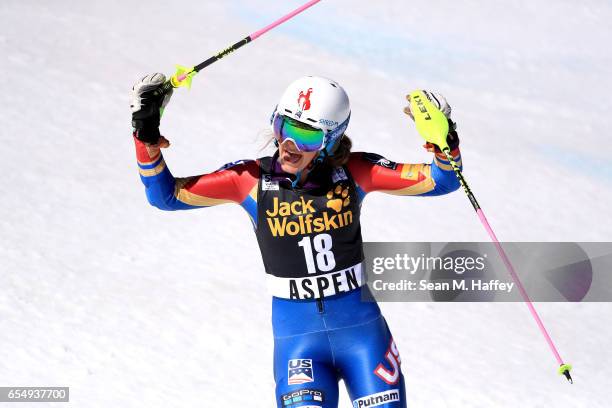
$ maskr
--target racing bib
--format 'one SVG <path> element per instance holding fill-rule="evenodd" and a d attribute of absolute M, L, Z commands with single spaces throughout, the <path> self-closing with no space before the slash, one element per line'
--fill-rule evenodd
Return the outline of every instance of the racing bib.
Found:
<path fill-rule="evenodd" d="M 268 278 L 268 287 L 273 296 L 292 299 L 314 299 L 354 290 L 363 284 L 362 268 L 363 254 L 360 224 L 360 208 L 355 185 L 347 169 L 343 167 L 318 171 L 308 180 L 314 187 L 293 189 L 287 179 L 270 173 L 273 158 L 268 157 L 260 159 L 261 173 L 258 190 L 257 209 L 257 238 Z"/>

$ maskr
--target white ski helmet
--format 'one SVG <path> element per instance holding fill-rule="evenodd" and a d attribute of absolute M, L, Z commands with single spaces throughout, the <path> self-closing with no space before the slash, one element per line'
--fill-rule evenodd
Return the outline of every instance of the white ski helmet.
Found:
<path fill-rule="evenodd" d="M 322 129 L 325 134 L 325 138 L 320 150 L 324 151 L 328 155 L 332 155 L 335 144 L 343 135 L 348 125 L 351 113 L 348 95 L 338 83 L 330 79 L 317 76 L 305 76 L 294 81 L 285 90 L 271 118 L 271 125 L 278 114 L 318 129 Z"/>

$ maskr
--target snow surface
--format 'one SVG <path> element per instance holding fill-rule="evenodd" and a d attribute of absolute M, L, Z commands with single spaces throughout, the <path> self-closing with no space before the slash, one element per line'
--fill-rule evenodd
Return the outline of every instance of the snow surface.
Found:
<path fill-rule="evenodd" d="M 238 206 L 222 206 L 195 212 L 164 213 L 148 206 L 139 180 L 130 135 L 129 88 L 141 75 L 157 71 L 172 72 L 174 63 L 195 64 L 299 5 L 300 1 L 150 1 L 2 0 L 0 7 L 0 72 L 4 78 L 0 94 L 1 188 L 0 251 L 0 386 L 70 385 L 72 407 L 274 407 L 270 299 L 265 290 L 263 267 L 248 218 Z M 451 101 L 462 139 L 465 175 L 500 238 L 511 241 L 610 241 L 612 220 L 611 107 L 610 51 L 612 3 L 602 0 L 433 1 L 424 2 L 325 0 L 304 14 L 210 67 L 195 79 L 192 91 L 179 90 L 165 113 L 162 130 L 174 144 L 164 155 L 175 176 L 186 176 L 214 170 L 226 162 L 263 155 L 259 133 L 286 84 L 307 72 L 332 77 L 348 89 L 353 111 L 349 132 L 357 150 L 375 151 L 399 162 L 430 161 L 415 130 L 402 113 L 405 93 L 416 88 L 438 89 Z M 612 398 L 609 364 L 611 357 L 610 303 L 536 305 L 563 357 L 574 365 L 574 386 L 555 373 L 555 361 L 523 304 L 382 304 L 402 355 L 409 407 L 608 407 Z M 487 241 L 487 236 L 462 192 L 443 197 L 426 199 L 371 195 L 363 207 L 363 239 L 373 241 Z M 344 393 L 339 406 L 351 406 Z"/>

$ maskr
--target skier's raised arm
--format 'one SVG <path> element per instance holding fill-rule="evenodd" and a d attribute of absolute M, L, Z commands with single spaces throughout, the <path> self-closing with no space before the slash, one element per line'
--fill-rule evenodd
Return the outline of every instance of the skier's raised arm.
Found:
<path fill-rule="evenodd" d="M 243 161 L 226 165 L 213 173 L 183 178 L 175 178 L 167 167 L 160 149 L 170 146 L 169 140 L 160 135 L 159 128 L 161 113 L 170 99 L 172 92 L 158 96 L 153 92 L 165 82 L 165 76 L 159 73 L 146 76 L 136 83 L 132 90 L 131 100 L 133 133 L 140 176 L 145 188 L 147 198 L 150 204 L 162 210 L 178 210 L 193 209 L 227 203 L 237 203 L 246 208 L 251 206 L 253 199 L 251 195 L 256 188 L 259 177 L 259 167 L 255 161 Z"/>
<path fill-rule="evenodd" d="M 437 146 L 427 143 L 423 146 L 430 152 L 434 153 L 434 158 L 430 164 L 422 163 L 399 163 L 393 162 L 377 154 L 357 152 L 352 154 L 348 163 L 348 167 L 356 182 L 361 199 L 368 193 L 378 191 L 390 194 L 406 196 L 435 196 L 449 193 L 458 189 L 460 185 L 449 162 Z M 447 140 L 455 162 L 462 166 L 459 144 L 459 140 L 454 123 L 450 119 L 451 107 L 442 95 L 426 92 L 433 102 L 449 119 L 450 130 Z M 411 113 L 407 107 L 404 112 L 412 117 Z"/>

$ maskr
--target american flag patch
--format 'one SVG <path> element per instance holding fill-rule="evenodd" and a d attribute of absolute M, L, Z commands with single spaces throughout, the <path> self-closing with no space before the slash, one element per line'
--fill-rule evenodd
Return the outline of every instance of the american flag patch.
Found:
<path fill-rule="evenodd" d="M 312 363 L 312 359 L 293 359 L 288 361 L 288 385 L 308 383 L 314 381 L 314 377 Z"/>

